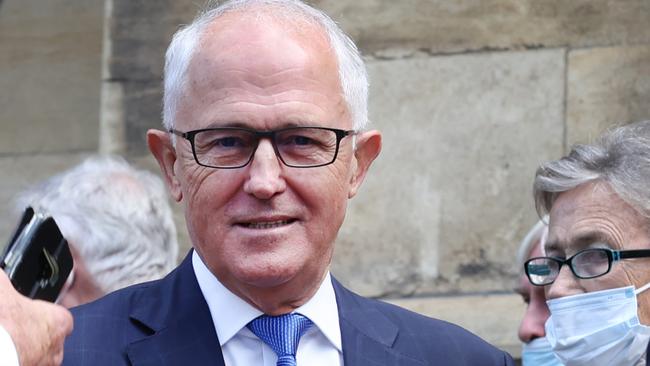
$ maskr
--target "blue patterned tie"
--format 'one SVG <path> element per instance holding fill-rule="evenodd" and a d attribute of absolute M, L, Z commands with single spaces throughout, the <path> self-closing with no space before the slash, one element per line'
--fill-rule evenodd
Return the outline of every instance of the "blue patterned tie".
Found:
<path fill-rule="evenodd" d="M 296 357 L 296 353 L 300 339 L 313 323 L 307 318 L 299 314 L 292 313 L 279 316 L 271 316 L 263 315 L 250 322 L 247 326 L 252 332 L 269 346 L 278 355 L 277 366 L 297 366 Z"/>

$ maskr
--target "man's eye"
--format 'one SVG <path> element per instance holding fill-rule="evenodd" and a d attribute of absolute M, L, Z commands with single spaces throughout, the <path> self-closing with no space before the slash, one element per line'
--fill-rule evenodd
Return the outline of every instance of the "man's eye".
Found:
<path fill-rule="evenodd" d="M 314 139 L 307 136 L 301 135 L 291 135 L 289 136 L 283 137 L 277 142 L 281 145 L 290 146 L 307 146 L 318 145 L 318 141 Z"/>
<path fill-rule="evenodd" d="M 292 142 L 297 145 L 309 145 L 314 143 L 315 142 L 311 139 L 307 137 L 303 136 L 296 136 L 292 138 Z"/>
<path fill-rule="evenodd" d="M 221 138 L 214 141 L 214 145 L 220 147 L 233 147 L 242 146 L 243 144 L 242 140 L 236 137 L 223 137 L 225 138 Z"/>

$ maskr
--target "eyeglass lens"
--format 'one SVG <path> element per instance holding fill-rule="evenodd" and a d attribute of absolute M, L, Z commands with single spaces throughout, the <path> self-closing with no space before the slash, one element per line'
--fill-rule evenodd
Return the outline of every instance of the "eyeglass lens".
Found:
<path fill-rule="evenodd" d="M 306 127 L 302 128 L 292 128 L 276 131 L 274 137 L 275 148 L 281 159 L 285 164 L 295 166 L 311 166 L 325 164 L 332 162 L 336 155 L 337 149 L 337 136 L 335 132 L 327 129 Z M 255 132 L 242 129 L 215 129 L 197 132 L 194 137 L 194 148 L 197 159 L 201 164 L 216 167 L 235 167 L 245 165 L 251 158 L 257 147 L 259 139 Z"/>
<path fill-rule="evenodd" d="M 552 283 L 557 277 L 561 268 L 564 263 L 568 264 L 571 268 L 572 272 L 579 278 L 591 278 L 601 276 L 609 271 L 611 264 L 611 260 L 606 249 L 588 249 L 578 253 L 572 257 L 565 261 L 550 257 L 544 257 L 531 259 L 526 264 L 526 270 L 529 278 L 532 283 L 538 285 L 544 285 Z"/>

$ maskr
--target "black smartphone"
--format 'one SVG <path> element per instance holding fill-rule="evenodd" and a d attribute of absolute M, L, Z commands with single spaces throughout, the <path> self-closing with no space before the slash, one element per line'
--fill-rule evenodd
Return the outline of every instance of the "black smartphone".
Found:
<path fill-rule="evenodd" d="M 28 207 L 25 211 L 14 234 L 5 249 L 0 262 L 0 266 L 5 272 L 18 292 L 33 299 L 38 299 L 55 302 L 73 267 L 73 259 L 67 242 L 61 233 L 56 223 L 52 217 Z"/>

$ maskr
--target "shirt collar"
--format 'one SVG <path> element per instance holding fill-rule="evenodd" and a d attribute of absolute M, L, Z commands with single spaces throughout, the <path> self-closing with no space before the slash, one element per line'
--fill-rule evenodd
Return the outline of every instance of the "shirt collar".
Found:
<path fill-rule="evenodd" d="M 336 298 L 329 271 L 328 271 L 318 290 L 310 300 L 295 310 L 295 312 L 302 314 L 311 320 L 339 352 L 342 352 L 342 345 L 341 336 Z"/>
<path fill-rule="evenodd" d="M 246 325 L 254 319 L 263 314 L 262 312 L 234 294 L 224 286 L 220 282 L 206 266 L 196 251 L 192 253 L 192 264 L 199 286 L 208 306 L 221 347 L 243 329 L 247 330 Z M 329 271 L 328 271 L 318 290 L 310 300 L 294 311 L 308 317 L 337 349 L 342 353 L 342 345 L 336 299 Z"/>

